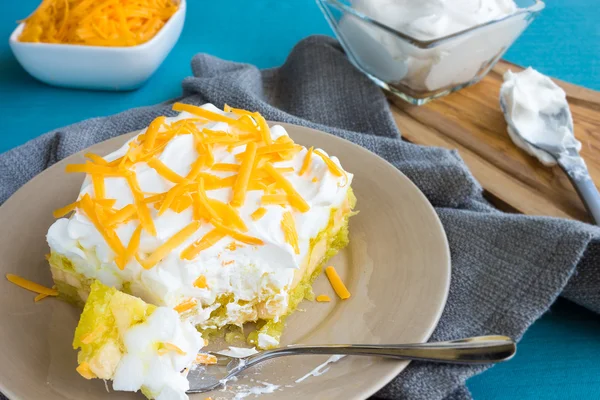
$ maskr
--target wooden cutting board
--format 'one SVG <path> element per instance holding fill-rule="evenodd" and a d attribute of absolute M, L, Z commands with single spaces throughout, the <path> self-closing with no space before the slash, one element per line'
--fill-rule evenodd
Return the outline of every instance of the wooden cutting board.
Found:
<path fill-rule="evenodd" d="M 429 103 L 423 106 L 413 106 L 399 99 L 391 99 L 394 118 L 405 140 L 418 144 L 456 149 L 486 191 L 486 197 L 499 208 L 511 212 L 568 218 L 589 222 L 590 220 L 584 207 L 567 177 L 559 167 L 547 168 L 515 146 L 506 132 L 506 123 L 499 107 L 499 92 L 504 72 L 509 69 L 520 71 L 521 67 L 501 60 L 482 81 L 475 85 Z M 583 144 L 581 153 L 587 164 L 593 180 L 600 188 L 600 93 L 567 83 L 555 80 L 566 92 L 573 116 L 576 136 Z"/>

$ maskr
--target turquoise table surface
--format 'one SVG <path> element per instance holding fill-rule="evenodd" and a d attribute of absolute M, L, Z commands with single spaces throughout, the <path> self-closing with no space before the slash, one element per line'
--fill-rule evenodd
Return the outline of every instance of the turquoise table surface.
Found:
<path fill-rule="evenodd" d="M 145 86 L 134 92 L 118 93 L 69 90 L 50 87 L 36 81 L 21 68 L 11 54 L 7 41 L 16 21 L 28 15 L 38 5 L 36 0 L 5 1 L 0 17 L 0 37 L 5 38 L 0 47 L 0 153 L 19 145 L 47 131 L 88 118 L 115 113 L 129 108 L 161 102 L 180 94 L 180 81 L 190 73 L 189 61 L 195 53 L 205 52 L 227 59 L 256 64 L 260 67 L 272 67 L 282 63 L 292 46 L 300 39 L 311 34 L 333 34 L 313 0 L 230 0 L 226 2 L 189 0 L 186 25 L 178 44 L 157 72 Z M 560 300 L 530 328 L 520 343 L 517 356 L 510 362 L 499 365 L 467 382 L 475 399 L 507 400 L 554 399 L 600 399 L 600 363 L 596 358 L 600 353 L 600 317 L 565 300 Z M 546 74 L 596 90 L 600 89 L 600 8 L 598 0 L 547 0 L 547 8 L 507 53 L 507 60 L 526 66 L 530 65 Z"/>

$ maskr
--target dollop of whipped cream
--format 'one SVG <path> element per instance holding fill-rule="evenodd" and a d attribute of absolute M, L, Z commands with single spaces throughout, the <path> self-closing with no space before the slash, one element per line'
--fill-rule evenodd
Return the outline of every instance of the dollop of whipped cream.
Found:
<path fill-rule="evenodd" d="M 113 378 L 113 389 L 120 391 L 139 391 L 142 387 L 157 400 L 170 400 L 189 399 L 185 393 L 189 388 L 189 383 L 182 371 L 192 365 L 198 352 L 203 347 L 204 342 L 199 333 L 190 322 L 180 320 L 179 314 L 172 309 L 165 307 L 158 307 L 148 318 L 144 323 L 137 324 L 125 332 L 123 339 L 125 352 L 118 365 Z M 176 346 L 178 350 L 169 348 L 161 354 L 161 350 L 166 346 Z"/>
<path fill-rule="evenodd" d="M 573 132 L 565 126 L 554 129 L 547 129 L 539 114 L 551 115 L 557 114 L 568 107 L 566 93 L 548 77 L 531 68 L 518 73 L 507 71 L 504 76 L 504 82 L 501 88 L 501 95 L 507 107 L 508 135 L 517 146 L 538 159 L 544 165 L 551 166 L 556 164 L 555 158 L 546 152 L 533 147 L 521 138 L 524 138 L 533 143 L 544 143 L 563 148 L 576 148 L 578 152 L 581 148 L 581 143 L 575 138 Z M 511 128 L 517 129 L 518 133 Z"/>
<path fill-rule="evenodd" d="M 261 204 L 262 190 L 247 191 L 245 203 L 237 209 L 248 230 L 247 235 L 261 239 L 265 245 L 256 246 L 240 243 L 228 236 L 201 252 L 192 260 L 184 260 L 179 256 L 183 250 L 215 228 L 209 223 L 203 223 L 197 231 L 151 269 L 145 270 L 134 257 L 122 271 L 114 262 L 114 254 L 100 233 L 86 216 L 78 210 L 70 217 L 57 220 L 49 229 L 47 240 L 52 250 L 69 258 L 77 272 L 90 279 L 97 279 L 106 285 L 121 289 L 126 281 L 131 293 L 152 304 L 173 307 L 190 298 L 197 300 L 198 305 L 193 311 L 195 324 L 200 324 L 209 318 L 212 311 L 220 305 L 214 301 L 221 295 L 233 295 L 234 299 L 246 302 L 269 296 L 273 299 L 265 308 L 270 317 L 282 315 L 286 312 L 288 303 L 287 290 L 293 281 L 295 272 L 309 253 L 311 240 L 328 225 L 331 211 L 345 202 L 353 174 L 340 177 L 334 175 L 321 157 L 313 152 L 307 174 L 299 175 L 308 149 L 303 148 L 291 160 L 274 163 L 275 168 L 290 168 L 294 170 L 283 175 L 311 208 L 303 214 L 287 206 Z M 191 207 L 178 213 L 169 209 L 159 217 L 154 207 L 149 207 L 157 233 L 154 237 L 143 230 L 138 252 L 148 255 L 193 221 L 193 212 Z M 183 134 L 174 137 L 166 146 L 158 158 L 165 165 L 179 175 L 186 177 L 198 156 L 192 134 Z M 165 192 L 174 186 L 145 163 L 137 163 L 135 173 L 141 190 L 148 195 Z M 105 197 L 116 200 L 115 208 L 119 209 L 134 202 L 126 178 L 108 176 L 105 180 Z M 281 227 L 282 215 L 290 210 L 295 221 L 298 236 L 299 254 L 286 240 Z M 246 151 L 246 144 L 230 149 L 225 145 L 214 147 L 215 163 L 237 164 L 236 156 Z M 227 304 L 227 323 L 238 324 L 247 317 L 252 310 L 235 302 Z M 126 248 L 139 222 L 131 221 L 118 225 L 115 233 Z M 232 188 L 206 190 L 207 197 L 227 204 L 231 200 Z M 211 122 L 206 124 L 198 123 L 198 128 L 230 132 L 230 126 L 224 122 Z M 282 126 L 277 125 L 270 128 L 272 140 L 289 135 Z M 237 120 L 239 115 L 224 112 L 211 104 L 204 104 L 202 108 Z M 108 162 L 122 157 L 129 148 L 128 143 L 105 158 Z M 89 177 L 84 180 L 80 195 L 93 194 L 93 185 Z M 195 117 L 185 111 L 177 116 L 165 119 L 167 123 Z M 259 207 L 267 208 L 266 214 L 256 222 L 251 215 Z M 230 176 L 235 172 L 205 171 L 222 178 Z M 202 275 L 206 280 L 206 287 L 198 288 L 193 283 Z M 339 160 L 335 157 L 329 158 L 341 168 Z"/>
<path fill-rule="evenodd" d="M 421 40 L 430 40 L 439 38 L 465 30 L 480 24 L 504 17 L 514 13 L 518 8 L 514 0 L 374 0 L 353 0 L 352 4 L 355 9 L 375 20 L 401 32 Z"/>

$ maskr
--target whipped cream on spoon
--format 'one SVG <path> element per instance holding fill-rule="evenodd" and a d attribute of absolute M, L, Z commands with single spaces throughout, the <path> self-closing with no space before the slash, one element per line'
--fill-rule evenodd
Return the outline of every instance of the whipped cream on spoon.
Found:
<path fill-rule="evenodd" d="M 581 143 L 575 139 L 572 118 L 565 92 L 549 78 L 529 67 L 520 73 L 506 72 L 500 94 L 500 105 L 508 125 L 508 133 L 515 144 L 522 149 L 537 158 L 546 166 L 559 165 L 566 173 L 596 224 L 600 226 L 600 195 L 590 176 L 584 160 L 580 156 Z"/>

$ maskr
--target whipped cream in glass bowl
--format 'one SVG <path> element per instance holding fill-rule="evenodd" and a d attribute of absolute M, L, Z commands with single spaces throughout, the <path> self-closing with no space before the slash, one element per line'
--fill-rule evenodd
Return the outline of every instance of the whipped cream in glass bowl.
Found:
<path fill-rule="evenodd" d="M 380 86 L 410 103 L 419 105 L 475 83 L 482 79 L 545 6 L 541 0 L 316 0 L 348 55 L 351 62 Z"/>

